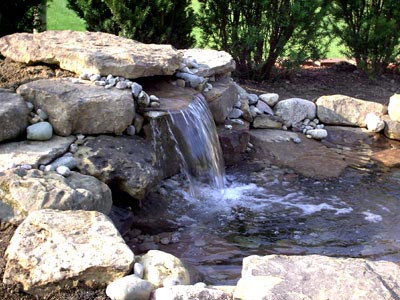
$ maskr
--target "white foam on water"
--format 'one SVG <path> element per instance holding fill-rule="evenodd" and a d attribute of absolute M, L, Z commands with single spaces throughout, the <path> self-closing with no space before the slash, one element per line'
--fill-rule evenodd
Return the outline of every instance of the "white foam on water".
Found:
<path fill-rule="evenodd" d="M 370 212 L 370 211 L 366 211 L 361 213 L 365 216 L 364 218 L 365 220 L 374 223 L 378 223 L 382 221 L 383 219 L 381 215 L 375 214 Z"/>

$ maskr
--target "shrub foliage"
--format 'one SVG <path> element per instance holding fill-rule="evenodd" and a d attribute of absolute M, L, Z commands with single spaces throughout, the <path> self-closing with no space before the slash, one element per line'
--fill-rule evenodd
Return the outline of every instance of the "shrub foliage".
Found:
<path fill-rule="evenodd" d="M 335 0 L 332 9 L 333 31 L 349 49 L 345 54 L 349 57 L 354 57 L 358 68 L 374 75 L 381 74 L 386 68 L 390 62 L 394 61 L 400 53 L 400 0 Z"/>

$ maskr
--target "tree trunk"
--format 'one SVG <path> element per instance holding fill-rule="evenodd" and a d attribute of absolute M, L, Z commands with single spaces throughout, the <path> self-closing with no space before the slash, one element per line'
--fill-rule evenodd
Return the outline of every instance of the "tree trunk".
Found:
<path fill-rule="evenodd" d="M 46 31 L 47 29 L 47 0 L 41 0 L 40 4 L 38 5 L 36 10 L 35 11 L 35 17 L 34 32 L 39 32 Z"/>

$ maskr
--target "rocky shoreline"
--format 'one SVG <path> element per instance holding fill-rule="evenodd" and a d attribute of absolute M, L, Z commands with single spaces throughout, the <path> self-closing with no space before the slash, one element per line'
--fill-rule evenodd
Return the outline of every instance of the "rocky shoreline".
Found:
<path fill-rule="evenodd" d="M 186 107 L 198 94 L 207 101 L 216 124 L 226 164 L 233 165 L 248 157 L 255 159 L 266 159 L 306 176 L 318 179 L 337 177 L 353 163 L 344 150 L 327 147 L 330 136 L 346 125 L 355 128 L 363 135 L 374 135 L 381 131 L 389 139 L 400 140 L 400 95 L 392 95 L 388 106 L 342 95 L 327 95 L 313 101 L 298 98 L 280 99 L 278 94 L 271 93 L 259 95 L 248 93 L 231 79 L 235 65 L 229 54 L 212 50 L 192 49 L 178 51 L 169 46 L 146 45 L 103 33 L 49 32 L 38 34 L 16 34 L 0 38 L 0 54 L 19 62 L 55 64 L 77 75 L 72 78 L 35 80 L 21 85 L 16 92 L 0 89 L 0 117 L 3 125 L 0 130 L 0 220 L 18 226 L 5 254 L 6 265 L 3 280 L 6 285 L 20 284 L 27 293 L 43 297 L 82 285 L 95 288 L 108 286 L 106 293 L 112 299 L 265 299 L 298 299 L 300 294 L 311 299 L 344 299 L 336 289 L 348 284 L 356 288 L 348 291 L 348 300 L 354 295 L 363 295 L 377 299 L 397 299 L 400 295 L 398 284 L 400 269 L 398 265 L 390 262 L 372 262 L 362 259 L 347 259 L 318 256 L 281 256 L 249 257 L 244 259 L 242 276 L 236 287 L 216 287 L 191 281 L 189 272 L 177 257 L 153 249 L 141 257 L 136 257 L 123 240 L 110 215 L 114 191 L 126 193 L 134 204 L 143 201 L 147 193 L 162 180 L 179 172 L 178 158 L 170 139 L 162 135 L 161 143 L 168 156 L 163 159 L 152 145 L 156 133 L 151 127 L 155 122 L 162 131 L 163 118 L 167 118 L 169 111 Z M 306 163 L 311 150 L 324 155 L 326 159 Z M 333 280 L 329 286 L 320 285 L 322 275 Z M 290 158 L 281 150 L 287 146 L 294 150 Z M 400 162 L 396 161 L 390 166 L 398 166 Z M 360 163 L 372 163 L 370 159 Z"/>

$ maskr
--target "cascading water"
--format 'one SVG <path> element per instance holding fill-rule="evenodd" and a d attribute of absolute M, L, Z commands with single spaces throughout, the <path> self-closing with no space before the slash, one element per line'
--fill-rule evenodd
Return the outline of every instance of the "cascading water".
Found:
<path fill-rule="evenodd" d="M 181 169 L 186 176 L 190 184 L 190 189 L 192 196 L 197 196 L 197 186 L 200 184 L 207 184 L 220 191 L 223 191 L 225 186 L 225 174 L 223 158 L 215 124 L 213 118 L 206 101 L 202 95 L 198 94 L 188 106 L 181 110 L 169 110 L 169 120 L 167 120 L 167 126 L 171 138 L 175 143 L 175 149 L 181 159 Z M 152 126 L 153 130 L 153 136 L 158 136 L 156 127 L 153 122 Z M 164 155 L 163 149 L 157 149 L 158 154 Z M 163 147 L 159 145 L 155 147 Z"/>

